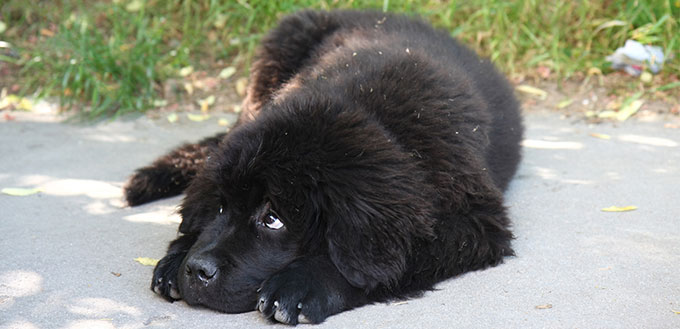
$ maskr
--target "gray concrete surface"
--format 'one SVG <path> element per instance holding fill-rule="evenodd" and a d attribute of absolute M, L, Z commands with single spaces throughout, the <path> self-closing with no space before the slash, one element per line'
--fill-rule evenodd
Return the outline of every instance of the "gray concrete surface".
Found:
<path fill-rule="evenodd" d="M 680 129 L 663 128 L 663 122 L 590 125 L 561 119 L 555 114 L 529 113 L 526 118 L 527 130 L 524 162 L 506 197 L 514 223 L 516 256 L 497 267 L 448 280 L 421 298 L 400 302 L 367 306 L 329 318 L 320 328 L 680 328 L 680 262 Z M 133 261 L 137 257 L 161 258 L 168 242 L 176 236 L 178 197 L 135 208 L 122 207 L 120 187 L 132 170 L 153 160 L 171 146 L 224 129 L 213 120 L 200 123 L 185 121 L 172 125 L 166 121 L 142 118 L 83 126 L 57 123 L 53 117 L 25 114 L 13 121 L 0 123 L 0 187 L 41 187 L 42 193 L 21 197 L 0 195 L 0 328 L 238 328 L 271 327 L 254 312 L 232 315 L 189 307 L 182 302 L 168 304 L 148 289 L 153 268 Z M 599 209 L 614 205 L 640 207 L 633 212 L 607 213 Z M 589 133 L 610 134 L 611 140 L 595 139 Z"/>

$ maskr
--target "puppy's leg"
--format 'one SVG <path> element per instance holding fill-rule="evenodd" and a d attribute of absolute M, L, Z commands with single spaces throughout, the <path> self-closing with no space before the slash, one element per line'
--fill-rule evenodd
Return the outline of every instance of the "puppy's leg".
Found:
<path fill-rule="evenodd" d="M 336 268 L 328 256 L 315 256 L 297 260 L 265 281 L 261 286 L 257 308 L 265 318 L 283 323 L 294 325 L 298 323 L 319 323 L 324 321 L 328 316 L 368 303 L 366 295 L 361 289 L 351 286 L 348 282 Z"/>
<path fill-rule="evenodd" d="M 195 144 L 186 144 L 157 159 L 150 165 L 136 170 L 124 187 L 125 197 L 130 206 L 134 206 L 160 199 L 181 194 L 202 166 L 209 153 L 216 148 L 226 134 L 222 133 L 212 137 L 206 138 Z"/>
<path fill-rule="evenodd" d="M 275 29 L 264 38 L 256 56 L 256 60 L 251 69 L 250 83 L 246 97 L 243 103 L 243 111 L 240 116 L 238 124 L 254 119 L 262 106 L 270 101 L 274 93 L 278 90 L 292 77 L 296 74 L 328 35 L 338 28 L 338 22 L 332 14 L 324 12 L 308 11 L 303 11 L 293 15 L 285 17 Z"/>
<path fill-rule="evenodd" d="M 165 299 L 171 302 L 181 299 L 178 287 L 177 278 L 181 265 L 189 250 L 196 240 L 196 235 L 183 235 L 171 243 L 168 249 L 167 255 L 161 259 L 155 268 L 152 280 L 151 290 L 158 294 Z"/>

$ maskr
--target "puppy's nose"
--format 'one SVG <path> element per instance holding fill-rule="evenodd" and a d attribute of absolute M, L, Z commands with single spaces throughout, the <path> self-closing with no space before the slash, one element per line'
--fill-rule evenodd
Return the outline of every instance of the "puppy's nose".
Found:
<path fill-rule="evenodd" d="M 213 280 L 217 276 L 218 272 L 218 267 L 216 262 L 213 257 L 200 255 L 190 257 L 187 261 L 186 266 L 186 274 L 189 276 L 193 276 L 206 284 Z"/>

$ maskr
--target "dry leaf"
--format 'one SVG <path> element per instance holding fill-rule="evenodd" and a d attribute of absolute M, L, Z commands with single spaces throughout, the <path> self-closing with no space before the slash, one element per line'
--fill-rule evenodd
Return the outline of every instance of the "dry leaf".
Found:
<path fill-rule="evenodd" d="M 566 99 L 557 104 L 557 108 L 560 109 L 566 108 L 567 107 L 573 103 L 575 101 L 572 99 Z"/>
<path fill-rule="evenodd" d="M 168 103 L 167 100 L 161 99 L 157 99 L 153 101 L 153 106 L 156 107 L 163 107 L 167 106 Z"/>
<path fill-rule="evenodd" d="M 31 195 L 36 194 L 42 191 L 42 189 L 38 188 L 4 188 L 0 191 L 4 194 L 10 195 L 13 196 L 27 196 Z"/>
<path fill-rule="evenodd" d="M 597 138 L 606 140 L 610 140 L 611 138 L 611 136 L 606 134 L 594 133 L 590 133 L 590 136 Z"/>
<path fill-rule="evenodd" d="M 49 37 L 53 37 L 55 34 L 54 32 L 48 29 L 44 28 L 40 30 L 40 34 L 43 36 Z"/>
<path fill-rule="evenodd" d="M 185 77 L 193 73 L 193 69 L 194 70 L 192 66 L 188 66 L 180 69 L 179 74 L 180 76 Z"/>
<path fill-rule="evenodd" d="M 592 67 L 588 69 L 587 74 L 589 76 L 597 75 L 601 76 L 602 75 L 602 71 L 598 68 L 596 67 Z"/>
<path fill-rule="evenodd" d="M 521 85 L 516 87 L 516 91 L 517 90 L 521 92 L 535 96 L 542 100 L 547 98 L 547 92 L 541 89 L 537 88 L 527 85 Z"/>
<path fill-rule="evenodd" d="M 218 125 L 223 126 L 229 126 L 230 124 L 230 122 L 226 119 L 222 118 L 218 120 Z"/>
<path fill-rule="evenodd" d="M 616 116 L 617 120 L 622 121 L 624 121 L 637 112 L 643 104 L 644 100 L 637 99 L 625 105 L 618 111 Z"/>
<path fill-rule="evenodd" d="M 167 116 L 167 118 L 168 122 L 173 123 L 177 122 L 178 120 L 178 115 L 176 113 L 172 113 Z"/>
<path fill-rule="evenodd" d="M 146 257 L 138 257 L 134 259 L 134 260 L 143 265 L 148 266 L 156 266 L 159 261 L 160 260 Z"/>
<path fill-rule="evenodd" d="M 649 83 L 652 82 L 653 78 L 652 74 L 649 72 L 646 71 L 642 72 L 640 76 L 640 80 L 645 83 Z"/>
<path fill-rule="evenodd" d="M 196 114 L 188 113 L 187 116 L 188 119 L 192 121 L 199 122 L 204 121 L 210 118 L 210 115 L 204 114 Z"/>
<path fill-rule="evenodd" d="M 680 311 L 672 310 L 671 311 L 677 315 L 680 315 Z"/>
<path fill-rule="evenodd" d="M 184 85 L 183 85 L 185 89 L 189 95 L 192 95 L 194 91 L 194 88 L 192 84 L 190 83 L 184 83 Z"/>
<path fill-rule="evenodd" d="M 117 277 L 119 277 L 123 274 L 115 272 L 111 272 L 111 274 Z"/>
<path fill-rule="evenodd" d="M 597 117 L 602 119 L 613 118 L 617 116 L 617 112 L 615 111 L 610 110 L 606 110 L 598 113 L 594 113 L 593 111 L 593 116 L 597 116 Z"/>
<path fill-rule="evenodd" d="M 602 208 L 601 211 L 608 212 L 623 212 L 632 211 L 637 209 L 637 206 L 623 206 L 625 207 L 610 206 L 612 207 Z"/>
<path fill-rule="evenodd" d="M 215 96 L 212 95 L 204 99 L 198 101 L 200 106 L 200 109 L 202 113 L 206 113 L 207 112 L 209 107 L 213 105 L 215 102 Z"/>
<path fill-rule="evenodd" d="M 219 77 L 222 79 L 227 79 L 236 73 L 236 69 L 233 67 L 226 67 L 228 68 L 224 68 L 219 74 Z"/>
<path fill-rule="evenodd" d="M 139 0 L 134 0 L 132 1 L 126 5 L 125 9 L 130 12 L 136 12 L 142 9 L 144 4 L 143 1 Z"/>
<path fill-rule="evenodd" d="M 537 309 L 550 309 L 554 306 L 551 304 L 542 304 L 544 305 L 538 305 L 534 307 Z"/>
<path fill-rule="evenodd" d="M 238 95 L 242 97 L 245 96 L 248 82 L 248 79 L 246 78 L 241 78 L 237 80 L 236 85 L 236 90 Z"/>

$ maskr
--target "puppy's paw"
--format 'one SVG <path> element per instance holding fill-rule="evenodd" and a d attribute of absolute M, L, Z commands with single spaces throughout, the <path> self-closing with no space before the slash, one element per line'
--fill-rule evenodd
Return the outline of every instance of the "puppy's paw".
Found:
<path fill-rule="evenodd" d="M 329 277 L 303 266 L 290 267 L 272 276 L 262 284 L 256 309 L 267 319 L 287 324 L 294 325 L 301 323 L 322 323 L 327 317 L 345 309 L 345 296 L 334 280 L 326 280 Z"/>
<path fill-rule="evenodd" d="M 178 275 L 179 269 L 183 260 L 183 254 L 170 254 L 161 259 L 154 270 L 151 286 L 151 290 L 158 294 L 169 302 L 173 302 L 181 299 L 178 286 Z"/>

